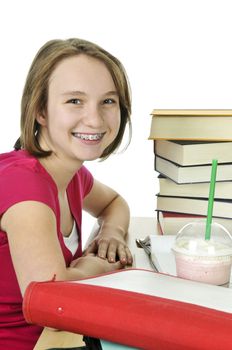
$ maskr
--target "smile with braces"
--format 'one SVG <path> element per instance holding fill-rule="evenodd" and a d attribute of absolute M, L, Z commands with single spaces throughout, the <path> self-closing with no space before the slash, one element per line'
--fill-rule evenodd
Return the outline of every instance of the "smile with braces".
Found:
<path fill-rule="evenodd" d="M 103 133 L 89 134 L 73 133 L 73 135 L 83 140 L 100 140 L 103 136 L 104 134 Z"/>

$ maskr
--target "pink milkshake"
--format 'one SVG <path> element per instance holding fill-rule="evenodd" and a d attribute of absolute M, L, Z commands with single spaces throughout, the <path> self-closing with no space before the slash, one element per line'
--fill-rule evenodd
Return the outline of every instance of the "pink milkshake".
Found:
<path fill-rule="evenodd" d="M 173 251 L 175 255 L 177 275 L 178 276 L 183 278 L 197 281 L 217 285 L 228 285 L 230 280 L 232 259 L 232 238 L 228 231 L 222 226 L 216 223 L 212 223 L 211 230 L 211 237 L 208 241 L 204 239 L 205 221 L 200 221 L 187 224 L 181 229 L 177 236 L 173 247 Z"/>

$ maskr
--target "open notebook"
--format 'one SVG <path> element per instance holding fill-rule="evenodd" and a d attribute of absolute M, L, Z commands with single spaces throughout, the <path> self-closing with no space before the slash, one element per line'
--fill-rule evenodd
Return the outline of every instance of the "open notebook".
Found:
<path fill-rule="evenodd" d="M 232 289 L 220 287 L 185 280 L 164 274 L 156 273 L 150 270 L 134 269 L 126 269 L 115 272 L 79 281 L 71 282 L 66 281 L 62 282 L 51 281 L 47 282 L 32 282 L 27 289 L 24 299 L 24 314 L 27 322 L 69 331 L 141 349 L 162 350 L 186 350 L 190 349 L 209 350 L 228 349 L 232 348 L 232 339 L 231 335 L 232 323 Z"/>

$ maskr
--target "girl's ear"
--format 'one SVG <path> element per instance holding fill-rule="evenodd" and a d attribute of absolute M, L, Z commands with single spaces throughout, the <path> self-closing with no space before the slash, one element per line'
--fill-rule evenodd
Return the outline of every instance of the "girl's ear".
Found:
<path fill-rule="evenodd" d="M 46 126 L 47 125 L 47 121 L 45 115 L 42 113 L 38 113 L 36 117 L 36 120 L 38 123 L 39 124 L 42 126 Z"/>

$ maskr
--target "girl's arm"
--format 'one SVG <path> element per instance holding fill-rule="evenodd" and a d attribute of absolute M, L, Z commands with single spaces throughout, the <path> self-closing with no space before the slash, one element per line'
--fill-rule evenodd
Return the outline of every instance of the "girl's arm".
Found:
<path fill-rule="evenodd" d="M 11 207 L 2 215 L 0 223 L 1 230 L 7 233 L 10 249 L 11 256 L 18 281 L 22 294 L 24 294 L 26 288 L 31 281 L 44 281 L 51 280 L 55 277 L 58 280 L 76 280 L 81 278 L 115 270 L 122 267 L 121 262 L 113 263 L 109 263 L 108 261 L 95 256 L 91 255 L 77 259 L 72 267 L 66 267 L 65 261 L 63 255 L 57 235 L 57 228 L 55 214 L 48 206 L 42 203 L 34 201 L 26 201 L 15 204 Z"/>
<path fill-rule="evenodd" d="M 130 215 L 129 207 L 125 200 L 116 192 L 107 186 L 95 180 L 92 189 L 84 201 L 84 209 L 98 219 L 100 227 L 99 233 L 86 250 L 84 254 L 93 253 L 97 253 L 98 256 L 102 258 L 107 258 L 109 262 L 115 262 L 118 258 L 123 265 L 132 264 L 132 255 L 126 243 L 126 237 L 128 230 Z"/>

